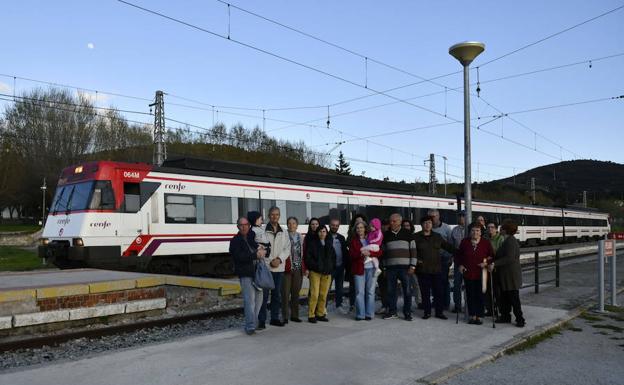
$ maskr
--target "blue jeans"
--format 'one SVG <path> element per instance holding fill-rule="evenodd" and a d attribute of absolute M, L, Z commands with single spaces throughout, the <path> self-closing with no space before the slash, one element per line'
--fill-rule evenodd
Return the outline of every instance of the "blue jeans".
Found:
<path fill-rule="evenodd" d="M 389 268 L 386 270 L 387 278 L 387 296 L 388 314 L 397 314 L 397 280 L 401 281 L 401 287 L 402 287 L 404 303 L 403 304 L 403 314 L 406 316 L 411 314 L 411 302 L 412 298 L 407 268 Z"/>
<path fill-rule="evenodd" d="M 271 320 L 280 320 L 281 300 L 281 288 L 284 272 L 271 272 L 274 282 L 275 288 L 270 291 L 271 302 L 270 303 L 270 314 Z M 269 290 L 263 290 L 263 296 L 262 307 L 259 314 L 258 318 L 259 324 L 265 324 L 266 321 L 267 305 L 269 297 Z"/>
<path fill-rule="evenodd" d="M 341 266 L 337 266 L 332 275 L 334 281 L 335 291 L 335 299 L 336 309 L 342 306 L 344 292 L 344 280 L 345 272 L 344 265 L 339 265 Z"/>
<path fill-rule="evenodd" d="M 461 289 L 463 280 L 463 276 L 460 272 L 458 266 L 455 266 L 454 271 L 453 295 L 453 301 L 455 305 L 456 308 L 461 309 L 461 304 L 462 300 Z"/>
<path fill-rule="evenodd" d="M 355 302 L 356 314 L 356 318 L 361 319 L 368 317 L 373 318 L 375 309 L 375 286 L 376 280 L 374 276 L 375 268 L 366 268 L 364 274 L 365 275 L 355 275 L 354 278 L 355 294 L 356 298 Z"/>
<path fill-rule="evenodd" d="M 256 321 L 262 305 L 263 290 L 258 290 L 252 285 L 253 281 L 252 277 L 239 277 L 244 304 L 245 328 L 246 331 L 253 331 L 256 327 Z"/>

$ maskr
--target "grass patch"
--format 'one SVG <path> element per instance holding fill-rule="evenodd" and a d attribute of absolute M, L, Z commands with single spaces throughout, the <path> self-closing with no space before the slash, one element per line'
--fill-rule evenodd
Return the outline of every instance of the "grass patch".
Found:
<path fill-rule="evenodd" d="M 614 331 L 620 333 L 624 332 L 624 328 L 618 326 L 606 324 L 595 324 L 590 326 L 600 329 L 605 329 Z"/>
<path fill-rule="evenodd" d="M 0 224 L 0 232 L 24 232 L 33 233 L 41 229 L 41 226 L 35 225 L 18 225 Z"/>
<path fill-rule="evenodd" d="M 624 317 L 616 314 L 607 314 L 606 316 L 611 319 L 620 322 L 624 322 Z"/>
<path fill-rule="evenodd" d="M 50 267 L 42 264 L 42 260 L 37 255 L 36 251 L 26 250 L 18 247 L 4 246 L 0 246 L 0 271 L 25 271 L 45 268 Z"/>
<path fill-rule="evenodd" d="M 602 321 L 604 320 L 600 317 L 593 315 L 590 314 L 584 311 L 578 317 L 587 321 L 594 322 L 598 321 Z"/>
<path fill-rule="evenodd" d="M 605 310 L 616 313 L 624 313 L 624 307 L 609 305 L 605 305 Z"/>
<path fill-rule="evenodd" d="M 562 329 L 572 327 L 567 323 L 565 323 L 560 326 L 553 328 L 535 336 L 529 337 L 523 342 L 511 348 L 506 351 L 507 354 L 515 354 L 526 350 L 531 349 L 541 342 L 561 334 Z"/>
<path fill-rule="evenodd" d="M 566 330 L 568 330 L 576 332 L 581 332 L 584 330 L 581 328 L 577 327 L 570 325 L 566 327 Z"/>

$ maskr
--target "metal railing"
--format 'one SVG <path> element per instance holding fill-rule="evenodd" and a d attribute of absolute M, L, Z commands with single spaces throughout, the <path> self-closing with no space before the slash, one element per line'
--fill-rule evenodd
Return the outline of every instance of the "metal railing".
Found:
<path fill-rule="evenodd" d="M 551 248 L 538 250 L 534 251 L 534 260 L 532 266 L 521 269 L 523 273 L 533 271 L 534 273 L 534 283 L 530 284 L 524 284 L 521 288 L 534 287 L 535 294 L 539 294 L 540 285 L 555 282 L 556 287 L 560 287 L 560 248 Z M 555 278 L 544 281 L 540 281 L 540 270 L 550 269 L 554 267 L 555 271 Z M 540 263 L 540 252 L 550 252 L 555 251 L 554 259 L 546 263 Z"/>

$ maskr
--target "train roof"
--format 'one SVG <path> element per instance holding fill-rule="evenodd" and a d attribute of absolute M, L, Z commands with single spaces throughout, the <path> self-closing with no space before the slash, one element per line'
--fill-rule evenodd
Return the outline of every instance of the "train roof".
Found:
<path fill-rule="evenodd" d="M 346 190 L 355 190 L 375 192 L 402 193 L 411 195 L 426 196 L 450 199 L 456 199 L 455 196 L 434 195 L 416 191 L 414 184 L 381 181 L 375 179 L 357 176 L 350 176 L 295 169 L 229 161 L 188 157 L 180 157 L 166 159 L 162 166 L 155 167 L 153 171 L 160 172 L 219 177 L 228 177 L 236 179 L 254 180 L 281 183 L 285 181 L 290 181 L 305 185 L 332 188 L 342 188 Z M 475 204 L 480 202 L 516 206 L 520 208 L 550 209 L 561 210 L 561 207 L 541 206 L 509 202 L 491 201 L 476 199 Z M 579 212 L 598 213 L 595 209 L 572 207 L 565 207 L 566 210 Z"/>

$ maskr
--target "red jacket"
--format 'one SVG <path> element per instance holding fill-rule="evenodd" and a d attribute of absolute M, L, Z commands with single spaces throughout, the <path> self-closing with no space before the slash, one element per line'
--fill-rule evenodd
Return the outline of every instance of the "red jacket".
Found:
<path fill-rule="evenodd" d="M 361 253 L 362 244 L 358 236 L 352 238 L 351 242 L 349 246 L 349 253 L 351 261 L 351 274 L 356 275 L 364 275 L 364 263 L 365 257 Z M 383 254 L 381 249 L 375 253 L 371 251 L 370 256 L 379 258 Z"/>
<path fill-rule="evenodd" d="M 485 258 L 489 265 L 492 261 L 494 256 L 494 252 L 490 241 L 482 237 L 477 245 L 476 249 L 471 245 L 471 239 L 467 238 L 462 240 L 455 257 L 455 261 L 456 267 L 463 266 L 467 269 L 464 273 L 464 278 L 471 280 L 477 280 L 481 278 L 482 268 L 478 266 Z"/>

